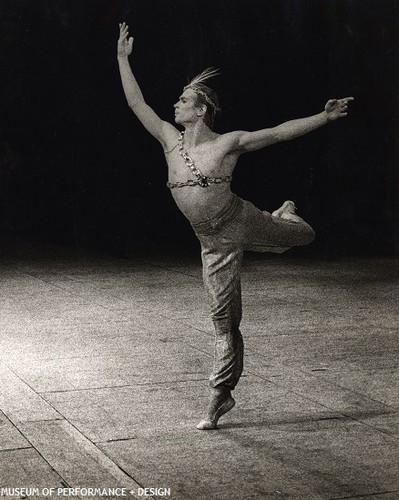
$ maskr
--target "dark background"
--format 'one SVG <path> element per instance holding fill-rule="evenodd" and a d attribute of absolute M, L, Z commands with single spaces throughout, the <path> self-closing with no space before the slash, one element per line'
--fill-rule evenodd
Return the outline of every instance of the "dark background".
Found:
<path fill-rule="evenodd" d="M 386 0 L 36 0 L 0 0 L 0 72 L 1 76 L 0 157 L 0 235 L 52 241 L 64 245 L 95 248 L 126 256 L 136 248 L 154 247 L 160 252 L 171 247 L 189 249 L 198 244 L 186 219 L 179 213 L 165 185 L 168 176 L 160 145 L 142 128 L 126 104 L 118 75 L 116 48 L 119 21 L 126 20 L 136 41 L 131 63 L 148 103 L 165 119 L 173 121 L 173 106 L 188 80 L 207 66 L 221 67 L 222 75 L 211 82 L 220 95 L 223 110 L 214 128 L 220 133 L 236 129 L 252 130 L 276 125 L 287 120 L 320 112 L 328 98 L 355 96 L 349 117 L 299 139 L 240 157 L 233 183 L 234 192 L 271 212 L 286 199 L 295 199 L 300 214 L 314 226 L 319 238 L 305 251 L 319 255 L 368 255 L 399 254 L 398 180 L 398 111 L 399 1 Z"/>

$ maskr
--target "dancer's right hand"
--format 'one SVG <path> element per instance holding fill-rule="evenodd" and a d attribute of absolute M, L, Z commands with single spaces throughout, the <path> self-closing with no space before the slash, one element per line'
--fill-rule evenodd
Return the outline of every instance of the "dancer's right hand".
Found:
<path fill-rule="evenodd" d="M 117 53 L 118 57 L 128 57 L 132 53 L 133 43 L 133 37 L 129 37 L 129 29 L 127 24 L 124 22 L 119 24 L 119 29 L 120 29 L 118 42 L 117 47 Z"/>

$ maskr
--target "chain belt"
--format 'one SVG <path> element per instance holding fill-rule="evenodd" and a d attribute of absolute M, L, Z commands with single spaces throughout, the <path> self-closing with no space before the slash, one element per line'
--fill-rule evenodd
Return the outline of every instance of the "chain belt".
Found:
<path fill-rule="evenodd" d="M 233 176 L 215 177 L 210 177 L 204 176 L 200 179 L 196 180 L 192 179 L 182 182 L 167 182 L 167 187 L 171 189 L 175 188 L 179 188 L 187 186 L 196 186 L 198 185 L 202 187 L 207 187 L 211 184 L 218 184 L 224 182 L 231 182 Z"/>
<path fill-rule="evenodd" d="M 172 188 L 189 186 L 193 186 L 208 187 L 211 183 L 217 184 L 223 182 L 231 182 L 233 176 L 215 177 L 210 177 L 203 175 L 201 171 L 196 167 L 192 159 L 184 149 L 183 141 L 184 135 L 184 131 L 179 133 L 178 143 L 179 153 L 184 160 L 186 165 L 191 171 L 197 179 L 195 180 L 188 180 L 184 182 L 178 182 L 174 183 L 168 182 L 166 187 Z"/>

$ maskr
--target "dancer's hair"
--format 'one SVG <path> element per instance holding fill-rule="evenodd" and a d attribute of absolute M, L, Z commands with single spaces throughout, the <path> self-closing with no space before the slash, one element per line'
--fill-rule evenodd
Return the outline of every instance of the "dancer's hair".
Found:
<path fill-rule="evenodd" d="M 204 116 L 204 122 L 209 128 L 213 129 L 214 119 L 217 111 L 220 111 L 218 94 L 213 89 L 203 83 L 206 80 L 220 74 L 216 68 L 208 68 L 193 78 L 188 85 L 184 87 L 184 90 L 189 89 L 193 90 L 196 93 L 195 104 L 197 106 L 205 105 L 207 110 Z"/>

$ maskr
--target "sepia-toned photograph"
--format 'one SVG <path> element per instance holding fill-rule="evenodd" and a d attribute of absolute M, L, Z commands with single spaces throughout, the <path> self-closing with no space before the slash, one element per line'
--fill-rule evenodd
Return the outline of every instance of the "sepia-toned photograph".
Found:
<path fill-rule="evenodd" d="M 0 0 L 0 499 L 10 499 L 337 500 L 399 500 L 399 0 Z"/>

